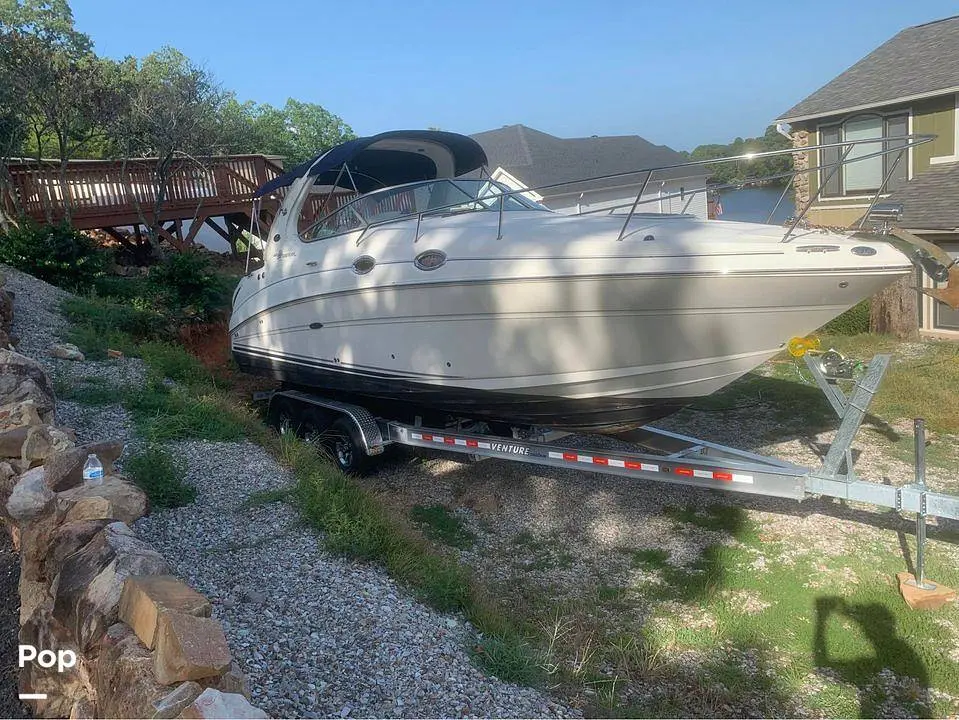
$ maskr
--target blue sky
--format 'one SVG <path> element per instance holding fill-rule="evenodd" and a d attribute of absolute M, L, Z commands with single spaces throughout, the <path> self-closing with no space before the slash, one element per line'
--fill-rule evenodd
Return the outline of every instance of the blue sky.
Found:
<path fill-rule="evenodd" d="M 679 150 L 761 133 L 770 121 L 903 28 L 959 13 L 955 0 L 888 1 L 810 0 L 803 3 L 747 0 L 719 2 L 633 0 L 580 2 L 527 0 L 467 2 L 460 0 L 370 0 L 334 2 L 315 0 L 71 0 L 77 27 L 91 36 L 99 53 L 114 57 L 146 54 L 170 43 L 210 70 L 224 86 L 246 99 L 282 105 L 289 96 L 318 103 L 342 117 L 360 135 L 391 129 L 434 126 L 467 134 L 519 122 L 559 136 L 637 134 Z"/>

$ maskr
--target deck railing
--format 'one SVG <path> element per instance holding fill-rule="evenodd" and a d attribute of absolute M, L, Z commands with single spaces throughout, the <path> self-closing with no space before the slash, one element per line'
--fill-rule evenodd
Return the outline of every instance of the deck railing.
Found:
<path fill-rule="evenodd" d="M 158 158 L 145 158 L 110 161 L 90 160 L 70 161 L 63 171 L 56 163 L 29 161 L 10 163 L 7 167 L 20 208 L 6 207 L 10 214 L 23 214 L 39 222 L 63 220 L 68 207 L 74 226 L 85 228 L 124 224 L 143 213 L 149 218 L 157 202 L 160 186 L 157 180 Z M 262 155 L 238 155 L 197 159 L 180 157 L 174 161 L 165 183 L 165 195 L 161 208 L 166 213 L 188 212 L 202 206 L 245 205 L 251 201 L 256 188 L 283 173 L 282 164 Z"/>

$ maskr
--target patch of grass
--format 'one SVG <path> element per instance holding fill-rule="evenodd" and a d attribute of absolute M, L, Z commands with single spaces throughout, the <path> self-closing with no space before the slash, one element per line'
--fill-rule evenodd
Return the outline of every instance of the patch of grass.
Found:
<path fill-rule="evenodd" d="M 125 396 L 123 389 L 111 385 L 101 377 L 95 376 L 84 376 L 71 381 L 61 376 L 55 376 L 53 381 L 54 389 L 57 398 L 76 402 L 83 405 L 95 406 L 118 405 L 122 403 Z"/>
<path fill-rule="evenodd" d="M 175 460 L 169 452 L 157 446 L 151 446 L 132 456 L 124 462 L 124 468 L 134 483 L 145 491 L 153 509 L 166 509 L 187 505 L 195 500 L 197 493 L 196 488 L 184 480 L 184 470 L 182 464 Z"/>
<path fill-rule="evenodd" d="M 209 381 L 211 375 L 200 361 L 181 346 L 166 342 L 146 342 L 139 345 L 139 354 L 148 366 L 153 377 L 160 380 L 168 378 L 188 386 L 200 385 Z"/>
<path fill-rule="evenodd" d="M 119 302 L 99 297 L 69 297 L 60 304 L 63 314 L 75 325 L 85 328 L 84 332 L 97 332 L 105 336 L 116 333 L 128 336 L 136 342 L 160 339 L 169 335 L 171 329 L 164 316 L 147 302 Z"/>
<path fill-rule="evenodd" d="M 213 391 L 203 394 L 195 394 L 186 389 L 178 387 L 169 388 L 157 383 L 152 383 L 127 395 L 126 406 L 132 412 L 139 434 L 151 442 L 159 442 L 189 439 L 201 439 L 217 442 L 241 441 L 246 436 L 248 423 L 222 394 Z"/>
<path fill-rule="evenodd" d="M 129 335 L 119 331 L 103 331 L 90 324 L 72 325 L 65 334 L 66 341 L 75 344 L 84 354 L 88 360 L 107 360 L 109 349 L 118 350 L 129 356 L 137 356 L 137 344 Z"/>
<path fill-rule="evenodd" d="M 290 500 L 292 495 L 292 488 L 280 488 L 274 489 L 258 491 L 251 493 L 243 503 L 241 507 L 245 509 L 259 508 L 269 504 L 280 502 L 286 502 Z"/>
<path fill-rule="evenodd" d="M 862 301 L 820 328 L 819 333 L 830 335 L 851 336 L 870 332 L 870 311 L 871 303 L 870 298 Z"/>
<path fill-rule="evenodd" d="M 493 635 L 493 636 L 481 638 L 473 648 L 473 657 L 490 673 L 504 681 L 528 685 L 540 684 L 543 675 L 543 671 L 537 652 L 528 641 L 518 635 Z"/>
<path fill-rule="evenodd" d="M 453 514 L 445 506 L 439 505 L 426 506 L 416 505 L 409 512 L 410 519 L 421 526 L 428 537 L 433 540 L 456 548 L 467 549 L 474 545 L 476 537 L 466 526 L 463 520 Z"/>
<path fill-rule="evenodd" d="M 645 549 L 630 551 L 631 559 L 631 563 L 633 567 L 647 569 L 662 569 L 668 566 L 669 553 L 664 550 L 655 548 Z"/>

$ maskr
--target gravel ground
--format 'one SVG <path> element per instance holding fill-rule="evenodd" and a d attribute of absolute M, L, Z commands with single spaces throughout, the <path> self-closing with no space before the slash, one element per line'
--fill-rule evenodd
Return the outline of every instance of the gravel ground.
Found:
<path fill-rule="evenodd" d="M 281 502 L 254 509 L 241 509 L 242 502 L 255 490 L 283 487 L 292 480 L 262 448 L 251 444 L 182 442 L 170 449 L 189 466 L 189 479 L 201 492 L 196 504 L 141 519 L 136 531 L 165 555 L 178 573 L 211 599 L 217 616 L 223 621 L 235 655 L 253 683 L 254 702 L 276 716 L 334 717 L 338 716 L 423 717 L 483 716 L 512 717 L 573 716 L 572 712 L 529 689 L 509 685 L 487 676 L 473 666 L 465 650 L 472 630 L 461 618 L 440 614 L 414 601 L 380 569 L 331 556 L 319 547 L 317 535 L 298 524 L 297 512 Z"/>
<path fill-rule="evenodd" d="M 169 448 L 188 467 L 188 479 L 200 490 L 195 504 L 155 514 L 136 523 L 136 532 L 162 552 L 179 575 L 210 598 L 227 634 L 234 656 L 250 680 L 254 703 L 277 717 L 452 717 L 457 716 L 574 717 L 579 714 L 530 689 L 506 684 L 479 671 L 466 651 L 474 631 L 462 618 L 437 613 L 416 602 L 381 569 L 344 560 L 320 549 L 320 536 L 299 524 L 296 511 L 281 502 L 250 510 L 240 506 L 255 491 L 287 485 L 292 479 L 261 447 L 247 443 L 181 442 Z M 136 359 L 105 362 L 69 362 L 46 357 L 47 345 L 66 327 L 56 308 L 67 293 L 9 268 L 0 268 L 16 297 L 14 331 L 21 339 L 19 350 L 33 357 L 61 380 L 96 375 L 116 383 L 136 383 L 144 368 Z M 122 407 L 90 407 L 62 400 L 58 405 L 58 422 L 74 429 L 80 442 L 113 438 L 135 443 L 130 416 Z M 11 713 L 0 705 L 0 716 Z"/>

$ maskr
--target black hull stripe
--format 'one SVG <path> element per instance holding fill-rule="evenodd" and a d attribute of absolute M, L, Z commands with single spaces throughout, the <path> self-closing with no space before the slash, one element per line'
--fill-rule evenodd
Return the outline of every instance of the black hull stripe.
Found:
<path fill-rule="evenodd" d="M 582 432 L 617 433 L 633 429 L 675 412 L 691 402 L 691 398 L 642 399 L 614 397 L 576 398 L 525 395 L 454 387 L 438 387 L 402 378 L 352 372 L 342 369 L 288 362 L 278 358 L 244 352 L 234 348 L 234 358 L 243 372 L 272 377 L 288 385 L 365 406 L 374 413 L 410 422 L 416 414 L 442 423 L 446 417 L 462 417 L 522 425 L 535 425 Z"/>

